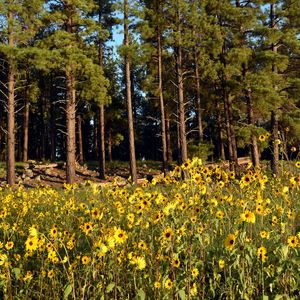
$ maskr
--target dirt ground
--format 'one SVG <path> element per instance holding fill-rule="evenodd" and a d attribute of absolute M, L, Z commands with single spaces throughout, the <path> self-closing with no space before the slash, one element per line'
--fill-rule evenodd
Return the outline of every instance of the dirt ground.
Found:
<path fill-rule="evenodd" d="M 44 163 L 32 161 L 16 166 L 16 174 L 17 182 L 24 185 L 26 187 L 44 186 L 57 187 L 63 186 L 66 180 L 66 172 L 64 163 Z M 112 165 L 108 165 L 106 171 L 106 179 L 104 180 L 99 179 L 99 174 L 97 171 L 97 166 L 91 166 L 76 164 L 76 182 L 82 183 L 88 180 L 101 185 L 114 185 L 123 186 L 129 183 L 129 165 L 122 163 L 119 165 L 116 163 Z M 161 173 L 157 164 L 154 168 L 146 164 L 138 167 L 138 183 L 142 183 L 146 179 L 150 180 Z M 6 184 L 5 177 L 5 170 L 1 168 L 0 175 L 0 185 L 3 186 Z"/>

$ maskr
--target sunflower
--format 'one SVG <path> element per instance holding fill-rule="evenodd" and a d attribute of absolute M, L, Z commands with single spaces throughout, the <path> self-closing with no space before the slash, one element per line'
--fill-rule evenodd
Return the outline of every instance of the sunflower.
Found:
<path fill-rule="evenodd" d="M 140 242 L 139 240 L 138 247 L 139 249 L 146 250 L 147 248 L 147 246 L 145 242 L 141 240 Z"/>
<path fill-rule="evenodd" d="M 166 240 L 170 241 L 172 238 L 174 234 L 174 232 L 172 228 L 169 227 L 165 229 L 164 230 L 162 235 L 164 240 Z"/>
<path fill-rule="evenodd" d="M 300 161 L 297 161 L 295 164 L 296 167 L 299 168 L 300 168 Z"/>
<path fill-rule="evenodd" d="M 225 244 L 225 248 L 229 250 L 232 250 L 235 244 L 236 236 L 233 234 L 229 234 L 226 238 L 224 244 Z"/>
<path fill-rule="evenodd" d="M 136 262 L 137 268 L 138 270 L 142 270 L 145 269 L 146 265 L 146 263 L 145 258 L 141 256 L 137 256 L 136 258 Z"/>
<path fill-rule="evenodd" d="M 55 273 L 53 269 L 52 268 L 49 272 L 48 270 L 48 275 L 47 273 L 48 278 L 52 279 L 54 277 Z"/>
<path fill-rule="evenodd" d="M 83 256 L 81 260 L 82 262 L 82 264 L 86 265 L 90 262 L 90 258 L 87 256 Z"/>
<path fill-rule="evenodd" d="M 297 236 L 289 236 L 288 239 L 288 246 L 293 248 L 297 247 L 299 242 L 298 243 L 298 239 Z"/>
<path fill-rule="evenodd" d="M 272 226 L 273 226 L 277 225 L 278 221 L 278 220 L 277 216 L 273 216 L 272 219 Z"/>
<path fill-rule="evenodd" d="M 180 260 L 178 258 L 174 258 L 172 261 L 172 266 L 175 266 L 173 267 L 179 268 L 180 266 Z"/>
<path fill-rule="evenodd" d="M 58 231 L 57 227 L 53 227 L 50 231 L 50 233 L 49 233 L 51 238 L 55 238 L 57 236 L 58 232 Z"/>
<path fill-rule="evenodd" d="M 262 133 L 259 137 L 259 140 L 260 142 L 264 142 L 265 141 L 267 137 L 264 135 Z"/>
<path fill-rule="evenodd" d="M 195 283 L 194 282 L 191 288 L 191 296 L 194 296 L 192 297 L 197 296 L 198 291 L 197 286 L 197 284 Z"/>
<path fill-rule="evenodd" d="M 160 289 L 161 287 L 161 283 L 157 281 L 155 281 L 154 286 L 155 289 Z"/>
<path fill-rule="evenodd" d="M 264 213 L 263 206 L 261 204 L 257 204 L 256 209 L 256 213 L 260 215 Z"/>
<path fill-rule="evenodd" d="M 133 222 L 134 224 L 134 221 L 135 217 L 133 213 L 129 213 L 127 216 L 127 218 L 128 222 L 132 224 Z"/>
<path fill-rule="evenodd" d="M 244 185 L 247 185 L 251 183 L 252 179 L 251 175 L 249 174 L 247 174 L 243 176 L 241 180 Z"/>
<path fill-rule="evenodd" d="M 126 232 L 120 228 L 115 228 L 114 237 L 114 238 L 116 242 L 116 243 L 121 244 L 125 242 L 127 238 L 128 237 Z"/>
<path fill-rule="evenodd" d="M 88 235 L 92 232 L 93 228 L 93 223 L 91 222 L 87 222 L 83 224 L 80 226 L 80 227 L 85 234 Z"/>
<path fill-rule="evenodd" d="M 265 262 L 267 258 L 267 250 L 264 246 L 260 246 L 262 247 L 258 248 L 257 252 L 257 256 L 260 260 L 261 259 L 262 262 Z"/>
<path fill-rule="evenodd" d="M 5 246 L 6 249 L 9 250 L 13 248 L 14 244 L 12 241 L 8 241 Z"/>
<path fill-rule="evenodd" d="M 256 217 L 255 219 L 255 214 L 252 212 L 248 210 L 245 211 L 245 212 L 241 214 L 241 219 L 246 222 L 249 223 L 255 223 Z"/>
<path fill-rule="evenodd" d="M 168 278 L 165 282 L 164 286 L 165 286 L 166 289 L 172 289 L 173 285 L 173 284 L 172 280 Z"/>
<path fill-rule="evenodd" d="M 199 270 L 197 268 L 193 268 L 192 271 L 192 277 L 195 278 L 199 275 Z"/>
<path fill-rule="evenodd" d="M 28 251 L 33 251 L 37 250 L 38 246 L 38 241 L 37 237 L 33 236 L 29 236 L 26 241 L 25 244 L 27 252 Z"/>
<path fill-rule="evenodd" d="M 223 212 L 219 210 L 219 211 L 216 212 L 216 214 L 217 218 L 222 219 L 224 216 L 224 212 Z"/>
<path fill-rule="evenodd" d="M 261 238 L 265 239 L 269 239 L 270 233 L 266 231 L 261 231 L 260 234 Z"/>
<path fill-rule="evenodd" d="M 7 263 L 8 258 L 6 254 L 0 254 L 0 266 L 4 264 L 5 264 L 6 261 Z"/>
<path fill-rule="evenodd" d="M 99 210 L 96 208 L 95 208 L 91 210 L 91 217 L 94 219 L 99 219 L 101 215 L 100 214 Z"/>
<path fill-rule="evenodd" d="M 225 265 L 225 261 L 222 259 L 220 259 L 219 262 L 219 268 L 222 269 L 223 269 Z"/>

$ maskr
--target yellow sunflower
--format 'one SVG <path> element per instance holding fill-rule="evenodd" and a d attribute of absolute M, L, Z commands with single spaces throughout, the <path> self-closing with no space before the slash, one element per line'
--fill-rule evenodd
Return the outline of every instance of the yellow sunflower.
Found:
<path fill-rule="evenodd" d="M 164 240 L 166 240 L 170 241 L 172 238 L 174 234 L 174 232 L 172 228 L 168 227 L 169 228 L 164 229 L 162 236 Z"/>
<path fill-rule="evenodd" d="M 293 248 L 297 247 L 299 242 L 298 243 L 298 239 L 297 236 L 289 236 L 288 239 L 288 246 Z"/>
<path fill-rule="evenodd" d="M 126 232 L 120 228 L 115 228 L 114 237 L 114 238 L 116 242 L 116 243 L 121 244 L 125 242 L 128 237 Z"/>
<path fill-rule="evenodd" d="M 265 262 L 267 258 L 267 250 L 264 246 L 260 246 L 262 247 L 258 248 L 257 252 L 257 256 L 260 260 L 261 259 L 262 262 Z"/>
<path fill-rule="evenodd" d="M 233 234 L 229 234 L 226 238 L 224 244 L 226 249 L 230 250 L 230 252 L 233 248 L 235 244 L 236 236 Z"/>
<path fill-rule="evenodd" d="M 165 285 L 164 285 L 166 289 L 172 289 L 173 285 L 173 284 L 172 280 L 168 278 L 165 282 Z"/>
<path fill-rule="evenodd" d="M 38 241 L 37 237 L 33 236 L 29 236 L 25 243 L 26 249 L 28 251 L 33 251 L 37 250 L 38 246 Z"/>

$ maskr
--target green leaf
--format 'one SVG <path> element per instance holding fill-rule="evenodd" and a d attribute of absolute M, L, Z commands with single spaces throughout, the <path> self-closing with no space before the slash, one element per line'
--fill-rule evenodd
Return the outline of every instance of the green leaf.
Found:
<path fill-rule="evenodd" d="M 266 295 L 263 295 L 262 300 L 268 300 L 270 298 Z"/>
<path fill-rule="evenodd" d="M 281 249 L 282 253 L 282 257 L 283 259 L 287 259 L 288 251 L 289 249 L 287 245 L 283 245 Z"/>
<path fill-rule="evenodd" d="M 64 291 L 64 294 L 63 299 L 68 299 L 68 297 L 72 291 L 73 287 L 73 284 L 68 284 Z"/>
<path fill-rule="evenodd" d="M 13 268 L 12 271 L 17 281 L 20 277 L 20 273 L 22 271 L 18 268 Z"/>
<path fill-rule="evenodd" d="M 106 293 L 110 293 L 113 289 L 115 287 L 115 283 L 113 282 L 109 284 L 106 288 Z"/>
<path fill-rule="evenodd" d="M 144 293 L 143 289 L 139 289 L 138 291 L 138 295 L 139 299 L 144 300 L 146 298 L 145 291 Z"/>
<path fill-rule="evenodd" d="M 185 300 L 186 299 L 186 295 L 185 290 L 180 290 L 178 293 L 179 296 L 181 300 Z"/>

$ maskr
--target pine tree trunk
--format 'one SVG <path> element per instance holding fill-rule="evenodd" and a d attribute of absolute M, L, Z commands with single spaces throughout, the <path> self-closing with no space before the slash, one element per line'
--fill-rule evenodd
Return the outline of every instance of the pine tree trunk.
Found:
<path fill-rule="evenodd" d="M 278 143 L 279 139 L 278 132 L 278 116 L 276 110 L 276 106 L 275 109 L 271 111 L 271 122 L 272 144 L 272 150 L 271 167 L 273 174 L 278 175 L 279 150 L 279 146 Z M 275 15 L 275 4 L 270 4 L 270 28 L 276 28 Z M 275 45 L 273 44 L 271 45 L 273 53 L 277 53 L 278 49 L 279 48 Z M 272 66 L 272 71 L 277 74 L 277 67 L 275 63 Z M 274 90 L 278 90 L 278 86 L 274 86 Z"/>
<path fill-rule="evenodd" d="M 239 173 L 238 166 L 237 150 L 235 134 L 233 123 L 232 99 L 232 96 L 225 91 L 224 96 L 224 105 L 225 113 L 226 125 L 228 144 L 229 152 L 229 156 L 230 168 L 234 170 L 237 174 Z"/>
<path fill-rule="evenodd" d="M 232 97 L 229 93 L 227 98 L 228 106 L 229 119 L 230 129 L 230 137 L 232 148 L 232 153 L 233 155 L 232 160 L 234 164 L 234 169 L 237 175 L 239 173 L 239 169 L 237 151 L 237 147 L 235 133 L 233 122 L 233 118 L 232 101 Z"/>
<path fill-rule="evenodd" d="M 197 50 L 195 46 L 194 48 L 194 62 L 196 85 L 196 107 L 197 119 L 198 127 L 197 125 L 198 133 L 198 138 L 201 143 L 203 140 L 203 131 L 202 116 L 201 101 L 200 86 L 199 67 L 197 60 Z"/>
<path fill-rule="evenodd" d="M 23 162 L 27 162 L 28 158 L 28 136 L 29 118 L 29 103 L 30 105 L 28 88 L 27 86 L 25 93 L 24 106 L 23 125 Z M 29 76 L 27 71 L 27 85 L 29 85 Z"/>
<path fill-rule="evenodd" d="M 66 171 L 66 180 L 68 184 L 73 184 L 76 179 L 76 143 L 75 139 L 76 123 L 76 110 L 75 81 L 74 76 L 72 73 L 72 67 L 67 65 L 66 72 L 67 98 L 66 110 L 67 140 L 66 150 L 67 154 Z"/>
<path fill-rule="evenodd" d="M 112 162 L 112 132 L 110 128 L 108 131 L 108 142 L 107 147 L 108 157 L 108 161 L 111 162 Z"/>
<path fill-rule="evenodd" d="M 178 33 L 177 57 L 177 74 L 178 96 L 178 104 L 179 126 L 179 133 L 180 155 L 180 162 L 182 163 L 186 161 L 188 157 L 187 148 L 186 132 L 185 115 L 184 91 L 183 65 L 182 58 L 182 43 L 181 38 L 182 40 L 181 33 L 182 35 L 181 28 L 181 15 L 180 8 L 178 5 L 177 9 Z"/>
<path fill-rule="evenodd" d="M 25 97 L 24 110 L 23 130 L 23 162 L 27 162 L 28 158 L 28 135 L 29 117 L 29 101 L 27 97 Z"/>
<path fill-rule="evenodd" d="M 14 111 L 15 102 L 14 87 L 15 83 L 14 78 L 15 74 L 13 62 L 9 59 L 8 82 L 8 92 L 7 115 L 7 156 L 6 160 L 7 166 L 7 183 L 12 187 L 15 183 L 15 109 Z M 8 36 L 9 40 L 8 42 L 10 47 L 13 48 L 14 46 L 14 35 L 12 26 L 13 20 L 13 16 L 12 12 L 8 12 Z"/>
<path fill-rule="evenodd" d="M 82 118 L 80 114 L 77 116 L 77 120 L 78 136 L 78 146 L 79 154 L 78 152 L 79 162 L 83 163 L 82 162 L 84 161 L 83 154 L 83 148 L 82 131 Z"/>
<path fill-rule="evenodd" d="M 278 175 L 278 171 L 279 153 L 279 147 L 278 140 L 279 142 L 278 129 L 278 118 L 277 114 L 273 111 L 271 113 L 271 122 L 272 142 L 272 151 L 273 153 L 271 163 L 271 167 L 273 174 Z"/>
<path fill-rule="evenodd" d="M 99 144 L 99 178 L 101 179 L 105 179 L 105 111 L 104 106 L 102 103 L 99 108 L 99 139 L 100 137 Z M 99 35 L 99 64 L 102 68 L 103 66 L 103 47 L 101 38 Z M 99 3 L 99 11 L 98 20 L 101 31 L 102 29 L 102 16 L 101 5 L 101 1 L 99 0 L 98 5 Z"/>
<path fill-rule="evenodd" d="M 130 62 L 128 52 L 125 55 L 125 66 L 126 88 L 127 107 L 128 121 L 128 128 L 129 142 L 130 166 L 131 176 L 132 182 L 137 183 L 137 171 L 136 166 L 135 143 L 134 136 L 133 115 L 132 100 L 131 89 Z M 128 14 L 128 0 L 124 0 L 124 45 L 128 47 L 130 45 L 129 40 L 129 36 L 128 21 L 129 23 Z"/>
<path fill-rule="evenodd" d="M 224 161 L 226 159 L 225 154 L 224 144 L 223 140 L 222 123 L 220 109 L 220 104 L 216 101 L 217 116 L 217 120 L 218 138 L 218 150 L 220 158 Z"/>
<path fill-rule="evenodd" d="M 224 109 L 225 117 L 226 133 L 227 137 L 228 151 L 229 161 L 233 162 L 232 161 L 233 157 L 233 152 L 232 145 L 230 137 L 230 129 L 229 112 L 228 107 L 227 96 L 225 90 L 223 92 Z M 232 168 L 232 164 L 230 164 L 231 170 Z"/>
<path fill-rule="evenodd" d="M 99 159 L 99 175 L 100 179 L 105 179 L 105 126 L 104 109 L 104 105 L 100 105 L 99 110 L 99 123 L 100 135 L 100 139 L 99 146 L 100 144 Z"/>
<path fill-rule="evenodd" d="M 170 118 L 168 111 L 166 111 L 166 133 L 167 151 L 167 156 L 168 166 L 173 160 L 172 150 L 171 137 Z"/>
<path fill-rule="evenodd" d="M 258 147 L 257 138 L 251 127 L 251 146 L 250 144 L 251 152 L 252 162 L 255 167 L 259 167 L 260 165 L 259 151 Z M 249 89 L 246 91 L 247 107 L 248 119 L 248 123 L 250 126 L 254 126 L 254 120 L 253 105 L 251 95 L 251 93 Z"/>
<path fill-rule="evenodd" d="M 158 87 L 159 91 L 160 106 L 161 118 L 161 130 L 162 142 L 163 158 L 162 156 L 163 162 L 163 170 L 165 176 L 167 171 L 168 165 L 167 167 L 168 162 L 167 157 L 167 150 L 166 131 L 165 110 L 163 93 L 162 66 L 162 54 L 161 35 L 159 26 L 157 26 L 157 42 L 158 62 L 158 71 L 159 83 Z"/>
<path fill-rule="evenodd" d="M 94 149 L 94 154 L 95 160 L 98 160 L 99 158 L 99 139 L 100 141 L 99 132 L 99 127 L 98 118 L 96 114 L 94 117 L 94 128 L 93 126 L 94 132 L 93 140 L 94 142 L 94 146 L 93 151 Z"/>
<path fill-rule="evenodd" d="M 51 102 L 50 113 L 51 114 L 50 119 L 50 130 L 51 148 L 51 152 L 50 157 L 52 162 L 54 162 L 56 159 L 56 123 L 55 112 L 55 108 L 53 102 Z"/>

